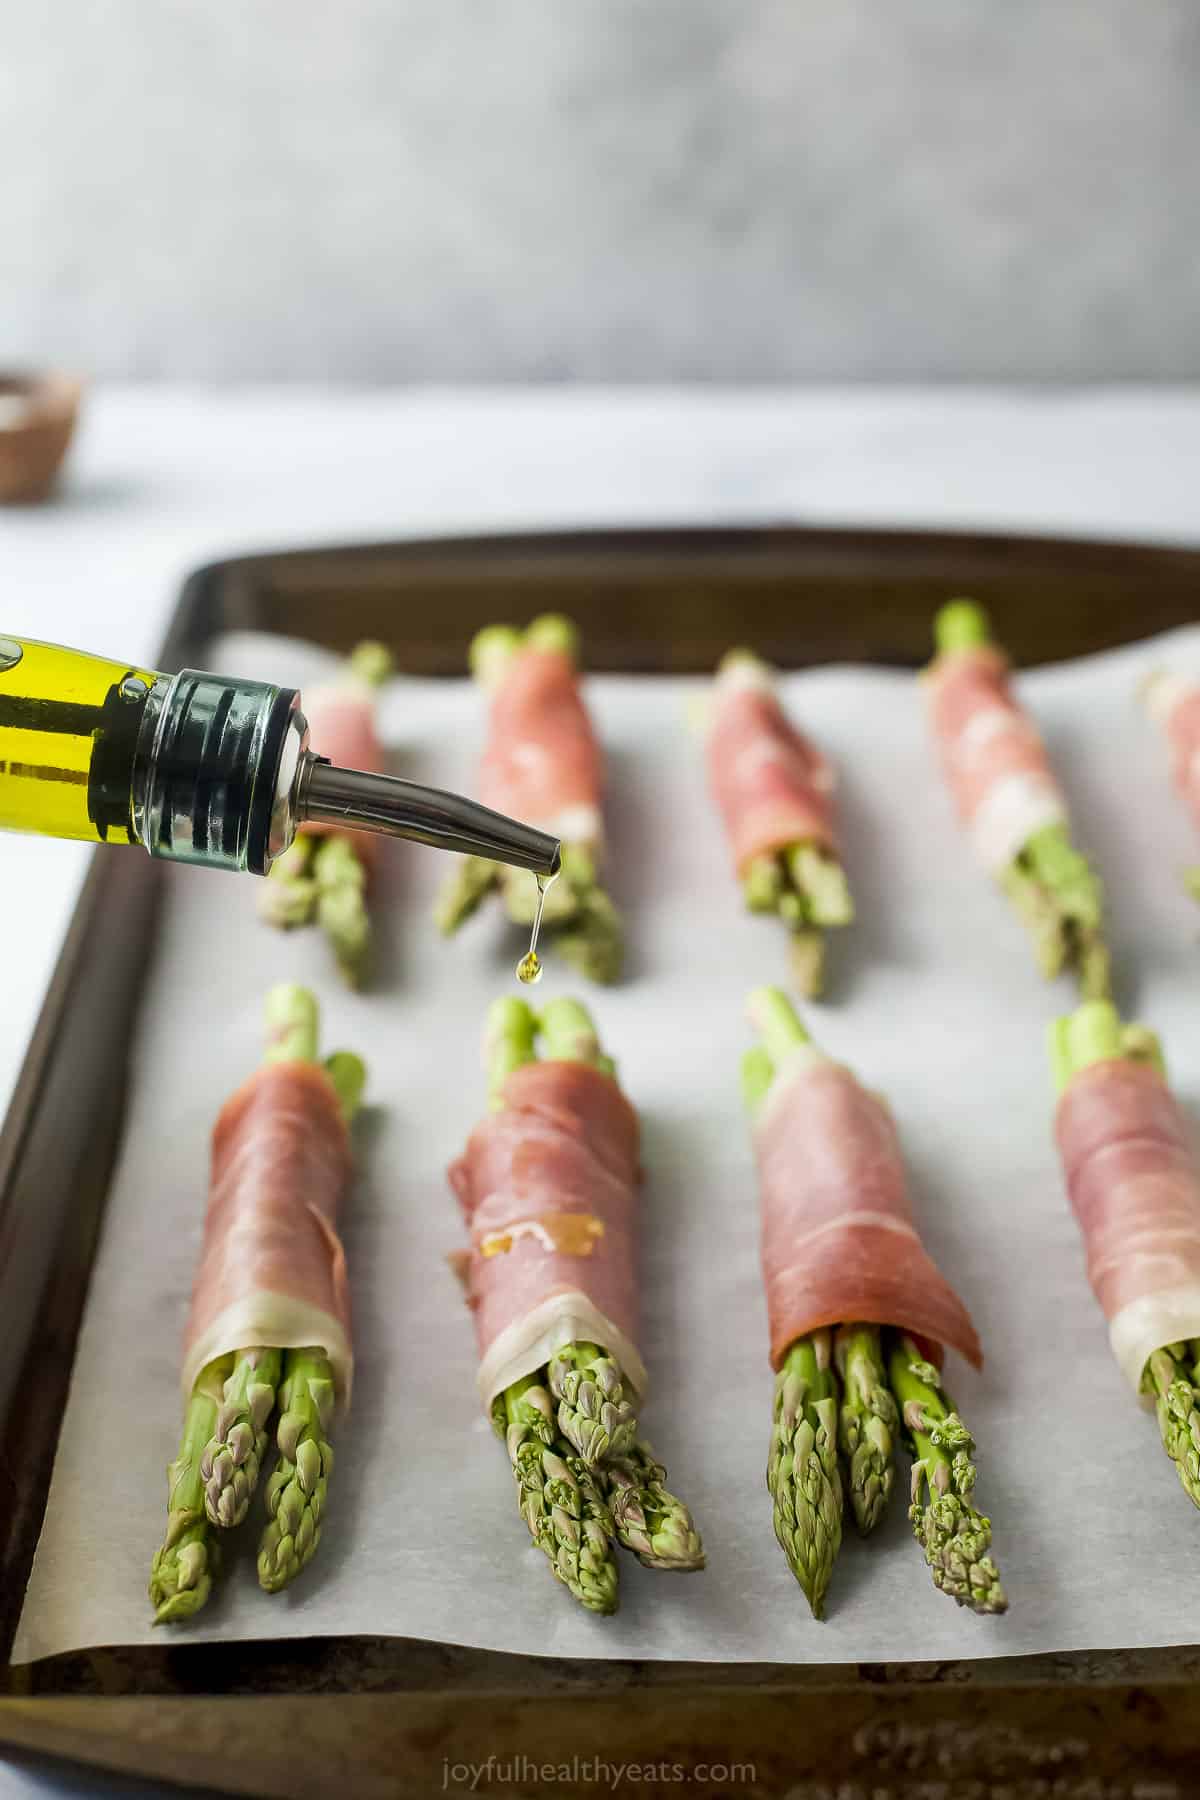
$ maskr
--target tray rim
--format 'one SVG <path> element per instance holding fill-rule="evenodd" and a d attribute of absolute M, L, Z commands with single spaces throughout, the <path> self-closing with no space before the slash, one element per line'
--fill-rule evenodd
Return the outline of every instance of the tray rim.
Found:
<path fill-rule="evenodd" d="M 158 658 L 162 668 L 184 667 L 198 647 L 225 630 L 269 628 L 219 615 L 231 592 L 280 566 L 314 565 L 332 570 L 343 561 L 471 566 L 532 557 L 578 559 L 592 552 L 671 558 L 687 555 L 748 558 L 792 549 L 830 558 L 936 559 L 978 555 L 1002 564 L 1049 560 L 1080 572 L 1117 565 L 1150 577 L 1182 578 L 1195 592 L 1200 616 L 1200 545 L 1045 533 L 799 523 L 784 520 L 707 525 L 665 524 L 439 534 L 242 552 L 202 563 L 183 579 Z M 754 1684 L 815 1691 L 854 1682 L 895 1686 L 971 1682 L 985 1688 L 1072 1685 L 1087 1691 L 1134 1682 L 1200 1689 L 1200 1643 L 1159 1649 L 1082 1651 L 886 1664 L 699 1664 L 622 1658 L 550 1659 L 393 1636 L 383 1641 L 395 1647 L 419 1645 L 506 1667 L 475 1688 L 487 1669 L 463 1672 L 473 1692 L 527 1692 L 531 1672 L 545 1663 L 570 1674 L 572 1692 L 586 1691 L 591 1673 L 657 1687 L 715 1685 L 724 1671 L 727 1691 Z M 0 1132 L 0 1202 L 26 1145 L 55 1053 L 58 1012 L 86 953 L 91 911 L 114 887 L 116 862 L 96 848 L 70 922 Z M 6 1661 L 0 1671 L 0 1697 L 30 1693 L 32 1672 L 89 1652 L 75 1652 L 20 1666 Z M 242 1648 L 270 1648 L 281 1654 L 309 1639 L 264 1638 L 246 1641 Z M 190 1661 L 214 1646 L 172 1645 L 172 1660 Z M 173 1691 L 215 1696 L 247 1689 L 195 1688 L 187 1683 Z M 1164 1657 L 1195 1664 L 1176 1673 L 1162 1666 Z M 145 864 L 156 892 L 150 917 L 157 918 L 157 866 Z M 1112 1673 L 1082 1674 L 1094 1663 L 1107 1664 Z M 0 1649 L 11 1650 L 11 1635 L 0 1632 Z M 611 1679 L 595 1686 L 596 1693 L 614 1691 Z M 360 1636 L 352 1634 L 329 1644 L 355 1644 Z"/>

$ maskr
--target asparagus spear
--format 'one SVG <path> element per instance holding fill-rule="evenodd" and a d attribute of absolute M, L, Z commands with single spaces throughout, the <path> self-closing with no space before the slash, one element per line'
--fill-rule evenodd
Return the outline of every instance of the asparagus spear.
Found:
<path fill-rule="evenodd" d="M 1161 1044 L 1156 1034 L 1141 1025 L 1122 1022 L 1114 1004 L 1106 999 L 1082 1002 L 1071 1014 L 1052 1021 L 1049 1034 L 1049 1050 L 1056 1090 L 1061 1093 L 1074 1074 L 1096 1062 L 1120 1059 L 1147 1062 L 1165 1077 L 1165 1064 Z"/>
<path fill-rule="evenodd" d="M 300 832 L 285 852 L 272 863 L 268 876 L 257 888 L 258 913 L 264 922 L 284 930 L 306 925 L 315 917 L 317 889 L 311 866 L 316 842 L 315 838 Z"/>
<path fill-rule="evenodd" d="M 643 1440 L 636 1439 L 626 1455 L 612 1457 L 597 1470 L 597 1478 L 608 1501 L 618 1541 L 650 1569 L 672 1571 L 694 1571 L 706 1566 L 701 1539 L 687 1505 L 666 1489 L 666 1471 Z"/>
<path fill-rule="evenodd" d="M 268 1447 L 268 1421 L 275 1406 L 275 1393 L 281 1377 L 282 1359 L 279 1351 L 258 1346 L 238 1351 L 231 1371 L 222 1386 L 222 1399 L 212 1434 L 203 1451 L 200 1463 L 206 1515 L 213 1524 L 226 1529 L 238 1525 L 246 1515 Z"/>
<path fill-rule="evenodd" d="M 555 1573 L 583 1605 L 598 1612 L 613 1612 L 617 1605 L 617 1573 L 612 1540 L 619 1540 L 651 1568 L 702 1568 L 703 1551 L 689 1511 L 665 1486 L 666 1472 L 637 1436 L 637 1418 L 618 1362 L 598 1344 L 574 1341 L 561 1347 L 547 1365 L 513 1383 L 493 1402 L 492 1425 L 504 1440 L 518 1485 L 522 1514 L 534 1540 L 549 1558 Z M 525 1001 L 504 997 L 489 1010 L 485 1042 L 491 1106 L 504 1105 L 503 1086 L 512 1070 L 536 1059 L 539 1032 L 547 1060 L 582 1061 L 615 1079 L 615 1063 L 602 1052 L 590 1014 L 579 1002 L 565 998 L 549 1003 L 539 1020 Z"/>
<path fill-rule="evenodd" d="M 775 1535 L 817 1619 L 823 1616 L 825 1595 L 841 1541 L 843 1492 L 837 1457 L 838 1415 L 837 1381 L 832 1362 L 831 1334 L 823 1329 L 793 1341 L 776 1373 L 772 1433 L 765 1481 L 772 1498 Z M 777 988 L 758 988 L 752 993 L 747 1010 L 765 1040 L 742 1058 L 743 1094 L 751 1118 L 758 1115 L 780 1066 L 811 1047 L 809 1037 L 786 996 Z"/>
<path fill-rule="evenodd" d="M 824 980 L 825 932 L 853 923 L 854 906 L 846 876 L 837 855 L 827 847 L 807 839 L 755 857 L 742 874 L 742 889 L 748 910 L 774 914 L 783 919 L 791 931 L 790 964 L 793 983 L 804 997 L 815 998 L 821 993 Z M 741 666 L 767 678 L 770 667 L 749 649 L 730 650 L 719 664 L 718 673 Z"/>
<path fill-rule="evenodd" d="M 558 952 L 569 965 L 587 978 L 606 985 L 619 978 L 623 952 L 621 918 L 600 883 L 596 851 L 591 844 L 567 841 L 563 842 L 559 877 L 546 888 L 542 917 L 544 927 L 554 935 Z M 532 925 L 538 895 L 526 873 L 473 857 L 463 857 L 446 882 L 435 905 L 434 920 L 443 935 L 452 935 L 494 889 L 501 891 L 513 923 Z M 468 652 L 472 674 L 486 691 L 502 683 L 511 659 L 524 648 L 557 649 L 577 661 L 578 635 L 572 623 L 559 615 L 542 615 L 523 631 L 502 624 L 478 632 Z"/>
<path fill-rule="evenodd" d="M 286 853 L 277 859 L 259 890 L 259 914 L 266 922 L 287 929 L 317 921 L 329 942 L 342 975 L 349 985 L 358 988 L 364 978 L 370 949 L 370 922 L 366 902 L 366 868 L 357 847 L 345 836 L 307 833 L 302 830 Z M 347 686 L 360 690 L 381 687 L 392 673 L 393 659 L 384 645 L 366 640 L 358 645 L 344 665 L 342 679 Z"/>
<path fill-rule="evenodd" d="M 976 1443 L 958 1414 L 949 1407 L 936 1367 L 924 1359 L 910 1338 L 896 1333 L 889 1353 L 889 1372 L 913 1462 L 909 1517 L 937 1588 L 978 1613 L 1005 1612 L 1008 1602 L 991 1554 L 991 1522 L 974 1508 L 970 1498 L 977 1476 L 971 1457 Z"/>
<path fill-rule="evenodd" d="M 887 1506 L 894 1483 L 894 1442 L 899 1420 L 896 1403 L 888 1387 L 879 1326 L 857 1323 L 839 1327 L 835 1340 L 835 1361 L 842 1383 L 842 1403 L 839 1415 L 838 1444 L 847 1474 L 847 1490 L 858 1529 L 865 1536 L 879 1523 Z"/>
<path fill-rule="evenodd" d="M 257 1563 L 260 1585 L 270 1593 L 278 1592 L 305 1568 L 319 1545 L 328 1481 L 333 1469 L 333 1451 L 327 1439 L 334 1406 L 333 1368 L 319 1346 L 287 1351 L 284 1358 L 284 1378 L 278 1395 L 281 1416 L 275 1433 L 280 1457 L 266 1487 L 266 1507 L 269 1517 L 261 1536 Z"/>
<path fill-rule="evenodd" d="M 1162 1445 L 1174 1464 L 1181 1484 L 1195 1505 L 1200 1506 L 1200 1340 L 1164 1344 L 1150 1356 L 1141 1377 L 1142 1392 L 1153 1399 Z M 1122 1022 L 1114 1005 L 1104 1000 L 1081 1004 L 1072 1014 L 1053 1021 L 1049 1036 L 1050 1058 L 1057 1092 L 1061 1092 L 1076 1073 L 1094 1063 L 1120 1059 L 1147 1063 L 1165 1078 L 1165 1063 L 1159 1038 L 1145 1026 Z"/>
<path fill-rule="evenodd" d="M 776 1375 L 772 1433 L 766 1478 L 772 1498 L 774 1533 L 817 1619 L 823 1616 L 825 1595 L 841 1542 L 843 1493 L 837 1460 L 837 1385 L 830 1359 L 830 1332 L 818 1331 L 792 1342 Z"/>
<path fill-rule="evenodd" d="M 223 1397 L 222 1365 L 215 1361 L 199 1373 L 187 1406 L 178 1457 L 168 1468 L 168 1522 L 163 1543 L 153 1560 L 148 1593 L 155 1609 L 154 1624 L 169 1623 L 192 1618 L 207 1601 L 220 1559 L 215 1533 L 206 1513 L 201 1460 L 203 1448 L 212 1435 Z"/>
<path fill-rule="evenodd" d="M 278 1396 L 280 1418 L 275 1432 L 279 1458 L 265 1490 L 268 1521 L 261 1535 L 257 1563 L 260 1584 L 267 1592 L 278 1592 L 305 1568 L 318 1547 L 334 1453 L 328 1441 L 335 1396 L 333 1368 L 319 1345 L 285 1350 Z M 318 1009 L 311 993 L 292 984 L 273 988 L 267 1002 L 268 1060 L 317 1060 Z M 359 1107 L 366 1078 L 361 1059 L 349 1052 L 334 1052 L 323 1065 L 336 1091 L 344 1120 L 350 1125 Z"/>
<path fill-rule="evenodd" d="M 1049 979 L 1069 968 L 1076 976 L 1084 999 L 1106 998 L 1110 985 L 1109 955 L 1103 932 L 1103 887 L 1084 856 L 1072 845 L 1066 824 L 1053 824 L 1032 833 L 1001 877 L 1001 885 L 1030 935 L 1040 971 Z M 940 656 L 993 643 L 990 624 L 984 608 L 961 598 L 941 607 L 935 618 L 935 653 Z"/>

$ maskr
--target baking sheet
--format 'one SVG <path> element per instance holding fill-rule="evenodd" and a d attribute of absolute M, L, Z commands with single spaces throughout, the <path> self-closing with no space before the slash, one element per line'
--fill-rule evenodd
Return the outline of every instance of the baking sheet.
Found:
<path fill-rule="evenodd" d="M 218 873 L 172 869 L 162 936 L 148 973 L 125 1139 L 91 1286 L 47 1512 L 14 1652 L 18 1662 L 90 1645 L 370 1632 L 561 1656 L 817 1662 L 914 1660 L 1194 1642 L 1200 1523 L 1110 1356 L 1052 1150 L 1044 1026 L 1073 996 L 1037 978 L 1023 931 L 973 860 L 937 774 L 914 679 L 881 670 L 829 668 L 787 678 L 787 700 L 841 768 L 845 854 L 860 917 L 833 949 L 830 1002 L 809 1013 L 820 1041 L 889 1097 L 899 1120 L 925 1240 L 974 1313 L 989 1357 L 982 1377 L 951 1358 L 948 1383 L 979 1440 L 979 1502 L 989 1513 L 1012 1609 L 1004 1619 L 974 1619 L 934 1592 L 896 1495 L 885 1527 L 866 1545 L 848 1535 L 830 1588 L 828 1621 L 814 1623 L 774 1541 L 763 1478 L 772 1393 L 758 1265 L 754 1174 L 736 1083 L 745 990 L 785 975 L 783 929 L 741 912 L 685 715 L 696 681 L 596 677 L 588 691 L 610 759 L 611 884 L 629 920 L 628 980 L 587 996 L 644 1124 L 643 1348 L 653 1379 L 643 1424 L 705 1532 L 708 1572 L 667 1579 L 622 1556 L 622 1611 L 605 1621 L 576 1608 L 527 1539 L 505 1457 L 477 1406 L 472 1326 L 443 1256 L 463 1242 L 444 1173 L 484 1102 L 478 1046 L 486 1004 L 512 983 L 521 940 L 491 907 L 445 945 L 428 922 L 445 859 L 415 846 L 388 846 L 378 888 L 378 986 L 368 997 L 342 992 L 316 932 L 279 936 L 256 923 L 252 885 Z M 361 1124 L 361 1176 L 344 1221 L 358 1342 L 354 1411 L 340 1429 L 323 1546 L 306 1575 L 281 1598 L 261 1594 L 252 1567 L 262 1503 L 233 1540 L 225 1578 L 192 1627 L 151 1630 L 145 1590 L 179 1426 L 178 1352 L 205 1204 L 209 1128 L 223 1100 L 259 1057 L 261 996 L 278 979 L 308 981 L 322 997 L 324 1047 L 354 1046 L 369 1059 L 371 1111 Z M 1187 1104 L 1200 1100 L 1198 915 L 1176 878 L 1198 850 L 1169 782 L 1165 747 L 1132 698 L 1137 675 L 1158 662 L 1200 671 L 1200 629 L 1023 678 L 1070 796 L 1078 834 L 1108 877 L 1119 1002 L 1163 1032 L 1175 1087 Z M 396 681 L 387 692 L 383 723 L 397 773 L 470 789 L 483 719 L 470 684 Z M 305 646 L 242 636 L 213 649 L 213 666 L 307 684 L 329 665 Z M 551 950 L 540 996 L 576 986 Z"/>

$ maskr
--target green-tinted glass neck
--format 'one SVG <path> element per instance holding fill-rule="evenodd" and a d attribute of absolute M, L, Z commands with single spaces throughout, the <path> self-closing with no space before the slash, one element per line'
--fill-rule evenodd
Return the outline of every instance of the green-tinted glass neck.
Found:
<path fill-rule="evenodd" d="M 0 828 L 99 842 L 131 843 L 136 838 L 131 813 L 131 779 L 142 718 L 153 689 L 167 679 L 150 671 L 31 640 L 0 638 Z"/>

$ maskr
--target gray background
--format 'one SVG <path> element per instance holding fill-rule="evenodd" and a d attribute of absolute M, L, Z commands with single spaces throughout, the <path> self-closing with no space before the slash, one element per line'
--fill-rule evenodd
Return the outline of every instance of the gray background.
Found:
<path fill-rule="evenodd" d="M 49 357 L 107 375 L 369 379 L 956 378 L 1198 377 L 1200 372 L 1200 9 L 1187 0 L 849 0 L 820 8 L 794 0 L 289 0 L 79 0 L 67 7 L 4 2 L 0 19 L 0 362 Z"/>

